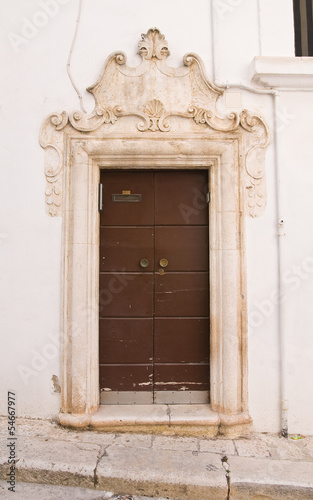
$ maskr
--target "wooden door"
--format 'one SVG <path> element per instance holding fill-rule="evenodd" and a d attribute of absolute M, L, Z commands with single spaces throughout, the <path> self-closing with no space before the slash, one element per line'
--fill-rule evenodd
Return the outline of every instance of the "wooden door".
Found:
<path fill-rule="evenodd" d="M 100 371 L 101 402 L 107 404 L 198 403 L 208 403 L 209 379 L 208 210 L 206 201 L 207 183 L 207 171 L 112 172 L 102 171 L 101 180 L 103 187 L 103 210 L 100 217 L 100 287 L 99 291 Z"/>

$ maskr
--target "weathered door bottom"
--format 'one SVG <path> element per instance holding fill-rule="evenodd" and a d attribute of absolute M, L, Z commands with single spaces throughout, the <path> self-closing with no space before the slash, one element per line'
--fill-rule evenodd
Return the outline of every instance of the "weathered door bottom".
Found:
<path fill-rule="evenodd" d="M 154 391 L 154 393 L 150 391 L 102 391 L 101 393 L 100 404 L 115 404 L 119 405 L 136 404 L 140 405 L 159 404 L 209 404 L 209 395 L 208 391 Z"/>

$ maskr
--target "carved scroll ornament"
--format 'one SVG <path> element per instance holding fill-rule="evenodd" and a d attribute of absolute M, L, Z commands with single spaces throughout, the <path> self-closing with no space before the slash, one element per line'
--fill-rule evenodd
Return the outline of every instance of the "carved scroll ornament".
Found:
<path fill-rule="evenodd" d="M 137 117 L 134 127 L 127 122 L 125 131 L 135 134 L 176 132 L 177 120 L 180 120 L 180 130 L 184 127 L 183 120 L 191 120 L 198 126 L 211 133 L 223 134 L 226 140 L 230 134 L 243 135 L 245 147 L 244 154 L 244 179 L 246 190 L 246 204 L 249 215 L 255 217 L 263 212 L 265 205 L 264 153 L 270 139 L 268 127 L 261 117 L 245 110 L 240 113 L 231 113 L 225 116 L 219 114 L 216 107 L 217 99 L 225 92 L 209 82 L 206 77 L 203 63 L 196 54 L 186 54 L 183 59 L 183 66 L 176 68 L 168 67 L 166 59 L 170 54 L 167 41 L 158 29 L 154 28 L 143 34 L 139 46 L 139 54 L 142 58 L 141 64 L 135 68 L 131 68 L 126 65 L 126 57 L 124 53 L 114 53 L 107 60 L 102 74 L 96 84 L 87 89 L 95 97 L 95 107 L 93 113 L 85 115 L 77 111 L 68 115 L 66 111 L 49 115 L 42 126 L 40 137 L 40 144 L 46 151 L 45 173 L 47 182 L 46 193 L 47 212 L 52 216 L 62 214 L 62 172 L 64 151 L 63 144 L 65 137 L 75 131 L 81 134 L 82 138 L 88 138 L 89 133 L 95 131 L 104 136 L 113 133 L 116 122 L 124 117 Z M 186 123 L 186 131 L 190 133 L 190 128 Z"/>

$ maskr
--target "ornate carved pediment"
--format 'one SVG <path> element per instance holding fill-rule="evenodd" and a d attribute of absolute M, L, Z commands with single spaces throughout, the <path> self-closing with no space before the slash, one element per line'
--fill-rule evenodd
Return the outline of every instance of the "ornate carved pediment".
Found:
<path fill-rule="evenodd" d="M 168 67 L 167 59 L 170 54 L 167 41 L 157 28 L 151 28 L 146 34 L 142 34 L 138 52 L 142 59 L 141 64 L 135 68 L 127 66 L 127 57 L 122 51 L 114 53 L 107 59 L 102 74 L 96 83 L 87 89 L 95 97 L 95 108 L 91 114 L 83 114 L 79 112 L 55 114 L 49 116 L 43 124 L 40 136 L 41 146 L 47 150 L 45 174 L 47 179 L 46 200 L 49 215 L 61 215 L 62 201 L 62 188 L 63 142 L 65 137 L 75 133 L 87 139 L 90 132 L 96 132 L 98 137 L 105 136 L 116 133 L 141 134 L 155 134 L 170 138 L 170 134 L 191 134 L 201 132 L 211 139 L 217 135 L 226 139 L 242 138 L 244 163 L 244 173 L 242 177 L 246 187 L 246 205 L 251 216 L 260 215 L 265 205 L 264 152 L 269 142 L 268 129 L 262 118 L 244 110 L 240 114 L 232 113 L 223 116 L 217 110 L 217 101 L 224 91 L 208 81 L 202 61 L 196 54 L 190 53 L 184 56 L 182 66 L 177 68 Z"/>

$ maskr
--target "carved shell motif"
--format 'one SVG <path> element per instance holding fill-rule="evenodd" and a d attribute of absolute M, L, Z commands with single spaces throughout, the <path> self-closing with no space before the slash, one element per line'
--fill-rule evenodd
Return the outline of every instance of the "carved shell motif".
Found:
<path fill-rule="evenodd" d="M 163 104 L 159 100 L 155 99 L 152 100 L 147 102 L 144 111 L 149 117 L 155 117 L 159 118 L 165 111 Z"/>

